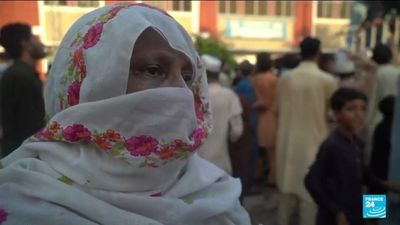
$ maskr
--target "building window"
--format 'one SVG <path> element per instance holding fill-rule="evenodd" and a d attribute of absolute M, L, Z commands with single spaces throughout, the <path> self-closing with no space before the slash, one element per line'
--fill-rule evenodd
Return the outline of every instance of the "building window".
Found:
<path fill-rule="evenodd" d="M 272 16 L 276 16 L 289 17 L 294 15 L 294 6 L 295 2 L 293 1 L 273 1 L 275 2 L 267 1 L 245 1 L 244 4 L 245 10 L 245 14 L 248 15 L 255 15 L 266 16 L 264 15 Z"/>
<path fill-rule="evenodd" d="M 237 2 L 235 1 L 219 1 L 219 12 L 225 14 L 237 14 Z"/>
<path fill-rule="evenodd" d="M 253 1 L 245 1 L 245 14 L 250 15 L 254 15 L 256 11 L 255 9 L 257 4 L 254 4 L 258 2 Z"/>
<path fill-rule="evenodd" d="M 145 3 L 152 6 L 160 9 L 165 10 L 166 6 L 166 2 L 164 1 L 159 1 L 145 0 L 147 1 L 142 1 Z"/>
<path fill-rule="evenodd" d="M 351 8 L 351 2 L 349 1 L 344 1 L 340 2 L 336 1 L 318 1 L 318 17 L 321 18 L 332 18 L 341 19 L 350 18 Z"/>
<path fill-rule="evenodd" d="M 99 1 L 76 1 L 77 5 L 77 6 L 82 7 L 99 7 Z"/>
<path fill-rule="evenodd" d="M 68 5 L 66 0 L 62 1 L 64 0 L 59 1 L 61 0 L 58 1 L 46 0 L 44 2 L 45 5 L 55 5 L 62 6 L 66 6 Z"/>
<path fill-rule="evenodd" d="M 262 1 L 258 2 L 258 14 L 261 15 L 267 15 L 268 13 L 268 2 L 266 1 Z"/>
<path fill-rule="evenodd" d="M 175 11 L 191 11 L 191 1 L 188 1 L 180 0 L 178 1 L 172 1 L 172 10 Z"/>
<path fill-rule="evenodd" d="M 67 6 L 84 7 L 99 7 L 99 1 L 81 1 L 75 0 L 77 1 L 65 0 L 60 0 L 56 1 L 50 0 L 45 0 L 44 3 L 46 5 L 63 6 Z"/>
<path fill-rule="evenodd" d="M 293 1 L 276 1 L 275 14 L 276 16 L 289 17 L 294 15 L 295 7 L 295 2 Z"/>

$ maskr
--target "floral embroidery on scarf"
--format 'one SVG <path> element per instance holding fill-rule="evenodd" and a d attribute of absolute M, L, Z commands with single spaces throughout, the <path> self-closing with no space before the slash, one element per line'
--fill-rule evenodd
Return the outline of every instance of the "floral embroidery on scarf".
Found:
<path fill-rule="evenodd" d="M 63 131 L 64 137 L 66 141 L 74 142 L 82 140 L 90 140 L 91 138 L 91 132 L 81 124 L 74 124 L 74 125 L 66 127 Z"/>
<path fill-rule="evenodd" d="M 90 28 L 83 38 L 83 48 L 86 49 L 90 48 L 97 44 L 97 43 L 100 39 L 103 29 L 103 24 L 101 21 Z"/>
<path fill-rule="evenodd" d="M 201 94 L 200 84 L 201 79 L 198 79 L 191 87 L 194 97 L 196 118 L 198 128 L 191 134 L 190 138 L 193 144 L 185 143 L 181 140 L 174 140 L 166 142 L 147 135 L 128 137 L 124 137 L 116 131 L 110 129 L 106 131 L 102 131 L 90 130 L 82 124 L 74 124 L 63 127 L 56 121 L 50 123 L 34 136 L 42 140 L 73 142 L 86 141 L 91 143 L 100 149 L 105 151 L 114 157 L 128 161 L 130 157 L 138 157 L 144 159 L 140 163 L 139 167 L 155 168 L 173 161 L 187 158 L 196 150 L 207 137 L 209 129 L 206 119 L 206 115 L 209 115 L 211 110 L 207 101 Z M 65 92 L 57 93 L 61 110 L 80 103 L 80 91 L 82 83 L 86 76 L 87 70 L 85 59 L 85 51 L 95 46 L 101 39 L 105 24 L 115 17 L 121 10 L 133 6 L 138 6 L 150 8 L 158 11 L 170 17 L 166 12 L 148 5 L 140 3 L 121 3 L 113 8 L 90 21 L 85 24 L 91 27 L 85 33 L 78 31 L 70 46 L 74 50 L 69 54 L 69 58 L 67 70 L 60 83 L 66 86 Z M 202 65 L 197 56 L 197 67 L 201 68 Z"/>
<path fill-rule="evenodd" d="M 75 105 L 79 103 L 80 93 L 81 82 L 77 81 L 74 81 L 68 88 L 67 92 L 68 98 L 68 104 L 71 105 Z"/>
<path fill-rule="evenodd" d="M 206 130 L 202 128 L 199 128 L 194 131 L 190 137 L 194 144 L 188 144 L 183 141 L 178 139 L 168 142 L 160 141 L 148 135 L 143 135 L 126 138 L 117 132 L 110 129 L 104 132 L 94 131 L 92 132 L 82 124 L 74 124 L 63 128 L 58 122 L 53 121 L 40 131 L 33 136 L 39 139 L 44 139 L 52 141 L 64 141 L 73 143 L 83 141 L 87 141 L 93 144 L 100 149 L 105 151 L 115 157 L 127 160 L 125 153 L 125 151 L 128 151 L 132 157 L 139 157 L 144 159 L 140 162 L 139 167 L 157 168 L 161 165 L 164 165 L 173 161 L 187 158 L 190 154 L 196 150 L 208 134 Z M 61 181 L 65 182 L 65 178 Z"/>
<path fill-rule="evenodd" d="M 159 144 L 157 140 L 150 136 L 144 135 L 140 136 L 136 136 L 129 138 L 126 142 L 126 147 L 132 156 L 148 156 L 152 153 L 157 152 L 159 147 Z"/>
<path fill-rule="evenodd" d="M 0 224 L 1 224 L 6 221 L 7 221 L 8 214 L 5 210 L 0 208 Z"/>
<path fill-rule="evenodd" d="M 77 32 L 76 38 L 71 43 L 70 47 L 76 49 L 70 56 L 68 68 L 66 73 L 63 78 L 61 83 L 64 85 L 68 85 L 67 93 L 62 92 L 58 94 L 60 109 L 64 109 L 74 105 L 79 104 L 80 96 L 80 88 L 83 81 L 86 76 L 86 66 L 84 57 L 85 57 L 84 51 L 95 46 L 101 38 L 104 26 L 108 22 L 112 19 L 123 9 L 133 6 L 137 6 L 151 8 L 163 13 L 165 15 L 171 17 L 169 14 L 162 10 L 142 3 L 123 3 L 114 7 L 110 10 L 104 13 L 98 17 L 92 20 L 87 23 L 90 27 L 84 35 L 81 31 Z"/>

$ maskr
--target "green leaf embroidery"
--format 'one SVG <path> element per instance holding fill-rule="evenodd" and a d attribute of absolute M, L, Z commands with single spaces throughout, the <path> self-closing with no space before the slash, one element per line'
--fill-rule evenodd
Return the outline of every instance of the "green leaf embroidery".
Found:
<path fill-rule="evenodd" d="M 69 106 L 67 101 L 64 101 L 64 109 L 68 108 Z"/>
<path fill-rule="evenodd" d="M 120 150 L 124 149 L 124 143 L 122 142 L 116 142 L 113 146 L 113 150 L 115 148 L 116 149 L 120 149 Z"/>
<path fill-rule="evenodd" d="M 92 25 L 95 21 L 96 23 L 97 18 L 95 18 L 86 23 L 86 25 Z"/>
<path fill-rule="evenodd" d="M 77 40 L 77 44 L 78 46 L 82 44 L 83 40 L 82 38 L 78 39 Z"/>
<path fill-rule="evenodd" d="M 58 133 L 54 136 L 55 140 L 60 141 L 64 140 L 63 139 L 63 137 L 61 133 Z"/>
<path fill-rule="evenodd" d="M 194 200 L 192 199 L 183 199 L 183 202 L 189 205 L 193 204 Z"/>
<path fill-rule="evenodd" d="M 68 80 L 68 76 L 67 78 L 68 75 L 64 76 L 61 80 L 61 84 L 63 85 L 66 85 Z"/>
<path fill-rule="evenodd" d="M 45 114 L 44 119 L 46 123 L 50 120 L 50 116 L 46 113 Z"/>
<path fill-rule="evenodd" d="M 110 21 L 110 16 L 107 12 L 106 14 L 103 14 L 99 19 L 99 21 L 104 23 L 108 22 L 109 19 Z"/>
<path fill-rule="evenodd" d="M 148 155 L 147 160 L 149 160 L 153 162 L 157 161 L 157 158 L 153 156 L 149 156 Z"/>
<path fill-rule="evenodd" d="M 109 152 L 111 156 L 115 157 L 116 156 L 120 155 L 120 149 L 113 147 Z"/>
<path fill-rule="evenodd" d="M 75 80 L 80 81 L 80 75 L 78 70 L 75 70 Z"/>
<path fill-rule="evenodd" d="M 139 168 L 143 168 L 146 167 L 147 163 L 146 164 L 146 160 L 144 161 L 139 164 Z"/>
<path fill-rule="evenodd" d="M 74 71 L 74 67 L 71 63 L 68 67 L 67 72 L 67 76 L 72 76 L 72 75 Z"/>
<path fill-rule="evenodd" d="M 64 100 L 64 96 L 63 93 L 59 93 L 58 96 L 59 100 L 62 101 Z"/>
<path fill-rule="evenodd" d="M 63 175 L 63 177 L 62 175 L 59 179 L 58 177 L 58 180 L 64 183 L 69 185 L 73 185 L 74 183 L 74 181 L 66 176 Z"/>

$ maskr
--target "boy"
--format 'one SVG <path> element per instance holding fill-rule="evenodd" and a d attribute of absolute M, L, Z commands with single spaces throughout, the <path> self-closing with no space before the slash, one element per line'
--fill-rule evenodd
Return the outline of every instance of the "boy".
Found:
<path fill-rule="evenodd" d="M 396 185 L 381 181 L 375 177 L 368 171 L 364 169 L 362 155 L 362 149 L 363 145 L 356 135 L 363 125 L 366 112 L 366 105 L 367 99 L 364 94 L 354 89 L 345 88 L 341 88 L 334 93 L 331 99 L 331 107 L 335 114 L 337 125 L 336 130 L 322 143 L 316 160 L 305 179 L 305 184 L 307 189 L 319 207 L 317 217 L 317 225 L 360 225 L 363 223 L 362 218 L 362 184 L 366 182 L 369 186 L 384 188 L 395 191 L 399 191 L 398 184 Z"/>

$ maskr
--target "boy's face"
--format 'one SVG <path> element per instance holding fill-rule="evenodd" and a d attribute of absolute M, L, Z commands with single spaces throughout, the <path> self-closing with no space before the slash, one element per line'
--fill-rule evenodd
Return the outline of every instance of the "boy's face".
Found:
<path fill-rule="evenodd" d="M 343 108 L 339 111 L 335 113 L 336 118 L 338 125 L 345 129 L 355 133 L 359 132 L 363 127 L 366 113 L 366 102 L 363 100 L 359 99 L 355 99 L 348 102 L 344 104 Z"/>

